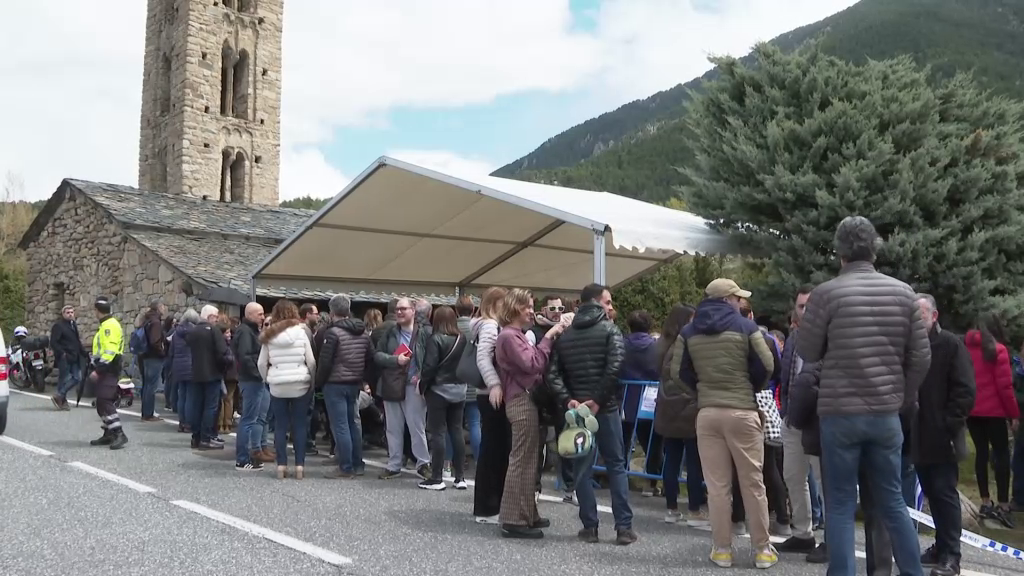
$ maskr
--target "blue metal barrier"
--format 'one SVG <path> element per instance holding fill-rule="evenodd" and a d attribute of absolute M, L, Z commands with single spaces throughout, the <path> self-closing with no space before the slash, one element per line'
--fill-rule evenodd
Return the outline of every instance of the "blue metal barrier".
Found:
<path fill-rule="evenodd" d="M 663 477 L 665 455 L 661 437 L 654 432 L 653 422 L 659 382 L 651 381 L 620 380 L 625 389 L 624 399 L 631 396 L 630 391 L 639 389 L 637 408 L 632 420 L 632 425 L 628 427 L 625 422 L 629 421 L 623 411 L 625 402 L 620 410 L 625 450 L 625 464 L 627 476 L 660 481 Z M 634 471 L 630 469 L 632 456 L 637 446 L 637 440 L 643 440 L 644 462 L 642 471 Z M 686 483 L 685 465 L 682 465 L 679 477 L 681 483 Z M 657 472 L 652 474 L 647 471 L 652 468 L 651 459 L 653 455 L 656 461 L 653 467 Z M 604 466 L 594 465 L 594 471 L 607 472 Z M 598 452 L 596 445 L 594 452 Z M 596 457 L 601 458 L 599 452 Z"/>

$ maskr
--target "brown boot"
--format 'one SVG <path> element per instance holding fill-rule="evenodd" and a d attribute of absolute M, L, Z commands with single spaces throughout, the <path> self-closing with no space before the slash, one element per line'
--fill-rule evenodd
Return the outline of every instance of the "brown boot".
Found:
<path fill-rule="evenodd" d="M 276 457 L 265 452 L 261 451 L 254 451 L 252 454 L 252 460 L 267 463 L 272 463 L 276 461 Z"/>

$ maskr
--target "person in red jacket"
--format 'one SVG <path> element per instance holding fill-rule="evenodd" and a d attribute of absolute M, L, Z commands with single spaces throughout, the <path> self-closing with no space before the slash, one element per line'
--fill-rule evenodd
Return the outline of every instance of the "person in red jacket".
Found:
<path fill-rule="evenodd" d="M 1008 419 L 1015 431 L 1019 423 L 1020 411 L 1014 394 L 1012 369 L 1006 343 L 1004 324 L 997 314 L 989 314 L 984 316 L 978 324 L 978 329 L 969 331 L 964 340 L 972 358 L 977 388 L 975 404 L 967 420 L 967 427 L 976 450 L 975 468 L 982 504 L 980 511 L 983 518 L 990 518 L 998 521 L 1010 529 L 1014 527 L 1010 512 L 1009 498 L 1010 462 Z M 988 490 L 988 472 L 990 447 L 992 463 L 995 473 L 998 506 L 993 504 Z"/>

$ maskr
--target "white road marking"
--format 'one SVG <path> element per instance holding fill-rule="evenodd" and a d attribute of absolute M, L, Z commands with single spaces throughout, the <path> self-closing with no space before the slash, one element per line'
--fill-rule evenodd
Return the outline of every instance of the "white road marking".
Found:
<path fill-rule="evenodd" d="M 234 528 L 269 540 L 336 566 L 344 566 L 353 564 L 352 559 L 286 535 L 274 531 L 186 500 L 174 500 L 172 504 Z"/>
<path fill-rule="evenodd" d="M 81 470 L 107 480 L 123 485 L 136 491 L 142 493 L 155 493 L 156 489 L 136 482 L 132 480 L 122 477 L 78 461 L 67 464 L 70 466 Z"/>
<path fill-rule="evenodd" d="M 187 501 L 179 500 L 171 503 L 223 523 L 268 539 L 323 560 L 334 565 L 347 565 L 352 563 L 351 559 L 307 543 L 245 521 Z M 128 482 L 151 492 L 156 491 L 148 487 L 78 462 L 70 464 L 86 471 L 117 482 Z M 28 451 L 51 457 L 53 452 L 1 435 L 0 440 Z M 50 396 L 18 390 L 10 390 L 12 392 L 49 401 Z M 961 569 L 961 576 L 997 576 L 987 573 Z M 386 468 L 386 464 L 378 461 L 363 459 L 366 465 L 381 469 Z M 562 498 L 540 494 L 540 500 L 562 504 Z M 612 514 L 611 506 L 597 505 L 598 512 Z M 141 418 L 141 413 L 120 409 L 119 413 Z M 866 559 L 866 553 L 860 550 L 854 550 L 857 558 Z M 332 558 L 339 559 L 342 563 L 335 563 L 319 554 L 325 554 Z M 163 421 L 178 426 L 178 421 L 165 418 Z M 772 537 L 773 542 L 780 543 L 785 538 Z M 467 483 L 470 487 L 475 487 L 475 481 L 466 479 Z M 414 471 L 402 470 L 403 473 L 416 476 Z M 275 537 L 286 539 L 288 543 L 275 539 Z M 305 548 L 293 546 L 289 543 L 295 543 Z M 236 437 L 236 433 L 229 433 L 229 437 Z M 454 478 L 444 478 L 449 482 Z M 253 527 L 256 531 L 249 530 L 248 527 Z"/>
<path fill-rule="evenodd" d="M 39 455 L 46 456 L 54 456 L 53 452 L 28 444 L 7 436 L 0 436 L 0 441 L 4 442 L 8 444 Z"/>

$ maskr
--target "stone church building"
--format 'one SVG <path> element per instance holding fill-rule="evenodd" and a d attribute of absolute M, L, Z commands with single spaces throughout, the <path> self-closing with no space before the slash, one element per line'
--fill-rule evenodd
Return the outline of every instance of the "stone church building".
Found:
<path fill-rule="evenodd" d="M 281 57 L 284 0 L 148 0 L 139 151 L 139 188 L 68 179 L 62 182 L 18 244 L 26 253 L 28 263 L 26 324 L 34 333 L 47 332 L 65 304 L 78 306 L 83 337 L 91 337 L 97 325 L 91 306 L 98 294 L 112 297 L 114 312 L 127 327 L 152 298 L 162 298 L 172 313 L 211 302 L 233 316 L 251 299 L 249 272 L 313 215 L 313 211 L 279 208 Z M 267 305 L 282 297 L 324 303 L 332 294 L 301 290 L 261 289 L 256 296 Z M 392 296 L 361 294 L 353 298 L 366 302 L 385 302 Z"/>

